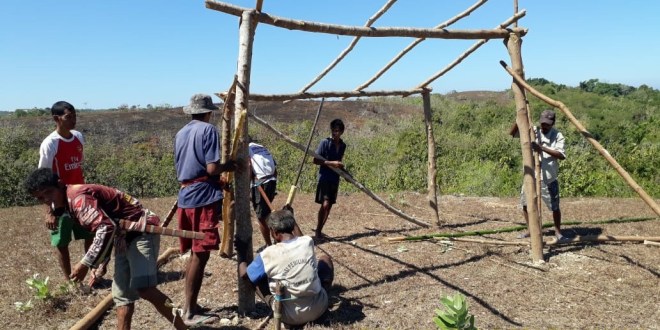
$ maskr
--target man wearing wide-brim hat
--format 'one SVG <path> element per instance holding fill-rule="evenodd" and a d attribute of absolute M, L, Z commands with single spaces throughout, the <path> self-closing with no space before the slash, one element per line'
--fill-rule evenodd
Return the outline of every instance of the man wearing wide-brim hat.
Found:
<path fill-rule="evenodd" d="M 219 249 L 220 235 L 217 226 L 221 217 L 223 194 L 219 180 L 221 172 L 232 171 L 238 169 L 238 163 L 230 160 L 226 163 L 220 163 L 220 146 L 218 132 L 215 126 L 209 123 L 212 113 L 219 108 L 213 104 L 211 96 L 204 94 L 196 94 L 191 97 L 189 105 L 183 107 L 183 113 L 191 115 L 191 121 L 176 134 L 174 147 L 177 178 L 181 186 L 177 199 L 177 214 L 179 229 L 196 231 L 205 233 L 205 240 L 179 239 L 181 253 L 191 250 L 191 256 L 186 269 L 184 290 L 185 298 L 183 309 L 184 322 L 189 326 L 212 322 L 217 319 L 217 315 L 201 313 L 197 300 L 204 274 L 204 270 L 210 255 L 210 251 Z"/>

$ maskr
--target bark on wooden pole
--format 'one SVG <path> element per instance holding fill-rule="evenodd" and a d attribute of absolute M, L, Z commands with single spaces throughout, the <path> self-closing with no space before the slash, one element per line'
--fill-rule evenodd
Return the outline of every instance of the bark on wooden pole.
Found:
<path fill-rule="evenodd" d="M 522 36 L 527 33 L 527 29 L 519 28 L 504 29 L 502 28 L 475 30 L 453 30 L 426 28 L 392 27 L 383 27 L 379 28 L 369 27 L 328 24 L 309 21 L 295 20 L 282 17 L 273 16 L 260 12 L 255 15 L 256 21 L 286 29 L 330 34 L 335 35 L 343 35 L 369 37 L 399 37 L 453 39 L 506 39 L 511 31 Z M 243 12 L 252 10 L 252 9 L 236 6 L 226 3 L 210 0 L 206 0 L 205 4 L 207 8 L 215 10 L 236 16 L 241 16 Z"/>
<path fill-rule="evenodd" d="M 253 9 L 242 13 L 239 31 L 239 44 L 237 74 L 237 83 L 235 103 L 235 118 L 247 115 L 252 54 L 254 37 L 253 19 L 256 13 Z M 235 202 L 236 232 L 237 238 L 247 243 L 248 250 L 245 254 L 248 263 L 253 259 L 252 246 L 252 229 L 250 207 L 250 181 L 248 169 L 234 173 L 234 186 L 236 198 Z M 245 314 L 255 310 L 255 293 L 251 285 L 238 276 L 238 268 L 237 266 L 238 290 L 238 313 Z M 240 141 L 240 146 L 237 150 L 237 159 L 246 161 L 249 157 L 246 142 Z M 244 120 L 242 127 L 236 127 L 235 132 L 242 131 L 242 136 L 246 138 L 248 130 L 248 120 Z"/>
<path fill-rule="evenodd" d="M 222 151 L 221 162 L 224 163 L 231 159 L 231 155 L 232 151 L 231 146 L 232 117 L 235 110 L 234 104 L 235 100 L 235 90 L 237 82 L 237 76 L 235 75 L 231 86 L 228 91 L 224 100 L 221 123 L 221 137 Z M 233 254 L 233 240 L 235 219 L 234 214 L 234 193 L 232 188 L 224 192 L 223 207 L 222 211 L 223 221 L 223 229 L 220 252 L 220 256 L 224 258 L 230 258 Z M 227 183 L 233 182 L 233 172 L 228 172 L 224 174 Z"/>
<path fill-rule="evenodd" d="M 436 146 L 433 131 L 433 125 L 431 109 L 431 105 L 430 92 L 422 93 L 423 104 L 425 123 L 426 127 L 428 160 L 427 166 L 428 170 L 427 177 L 427 186 L 428 192 L 427 197 L 429 205 L 434 212 L 436 223 L 439 227 L 441 225 L 437 195 L 438 190 L 436 184 L 437 179 L 436 160 L 435 152 L 436 150 Z"/>
<path fill-rule="evenodd" d="M 523 185 L 525 193 L 528 215 L 528 229 L 530 234 L 532 259 L 535 261 L 543 261 L 543 256 L 542 249 L 543 245 L 541 228 L 538 219 L 538 209 L 536 201 L 537 195 L 535 184 L 534 161 L 530 142 L 529 129 L 529 121 L 527 111 L 527 102 L 524 88 L 514 79 L 511 87 L 514 95 L 516 108 L 516 120 L 520 133 L 520 142 L 523 161 Z M 521 51 L 522 40 L 520 36 L 512 32 L 507 40 L 505 40 L 507 49 L 509 53 L 515 72 L 524 77 L 524 74 Z"/>
<path fill-rule="evenodd" d="M 349 175 L 344 171 L 329 167 L 331 169 L 347 181 L 355 186 L 391 212 L 408 221 L 423 227 L 430 227 L 429 223 L 412 217 L 395 208 L 387 203 Z M 290 138 L 271 126 L 264 120 L 250 113 L 248 115 L 255 120 L 255 121 L 271 131 L 288 143 L 300 150 L 304 152 L 306 147 Z M 307 153 L 317 159 L 326 160 L 325 158 L 317 154 L 313 150 L 308 150 Z"/>
<path fill-rule="evenodd" d="M 371 85 L 373 82 L 379 78 L 396 63 L 406 54 L 415 47 L 427 38 L 418 38 L 407 46 L 392 59 L 371 78 L 361 85 L 355 88 L 356 92 L 364 89 Z M 487 1 L 488 0 L 479 0 L 479 1 L 461 13 L 447 21 L 444 22 L 433 28 L 442 29 L 454 23 L 462 18 L 467 16 Z"/>
<path fill-rule="evenodd" d="M 539 99 L 556 108 L 559 108 L 569 120 L 578 130 L 596 149 L 610 164 L 625 181 L 642 199 L 657 215 L 660 215 L 660 207 L 645 191 L 618 163 L 609 153 L 586 129 L 573 115 L 569 108 L 561 102 L 554 100 L 538 91 L 525 82 L 524 77 L 507 66 L 505 62 L 501 61 L 499 62 L 520 86 L 524 88 Z"/>
<path fill-rule="evenodd" d="M 408 90 L 378 91 L 335 91 L 313 92 L 309 92 L 293 94 L 273 94 L 269 95 L 265 94 L 249 94 L 249 100 L 254 101 L 281 101 L 305 99 L 327 98 L 338 97 L 348 98 L 351 97 L 365 97 L 388 96 L 400 96 L 404 97 L 416 94 L 420 94 L 425 90 L 421 88 Z M 226 92 L 214 93 L 221 98 L 225 98 Z"/>

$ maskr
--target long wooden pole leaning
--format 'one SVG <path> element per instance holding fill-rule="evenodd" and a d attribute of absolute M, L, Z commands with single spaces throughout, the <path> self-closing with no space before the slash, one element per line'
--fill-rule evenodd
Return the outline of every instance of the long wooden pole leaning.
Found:
<path fill-rule="evenodd" d="M 657 215 L 660 215 L 660 207 L 636 182 L 618 163 L 609 153 L 585 128 L 573 115 L 567 106 L 560 102 L 550 98 L 530 86 L 524 79 L 508 66 L 504 61 L 500 61 L 500 63 L 503 67 L 513 78 L 517 83 L 539 99 L 554 107 L 559 108 L 569 120 L 578 130 L 614 168 L 618 173 L 626 182 L 642 199 Z"/>
<path fill-rule="evenodd" d="M 523 169 L 524 173 L 523 182 L 528 213 L 528 227 L 531 243 L 531 252 L 533 261 L 538 262 L 543 261 L 543 244 L 541 226 L 538 220 L 538 208 L 536 203 L 537 193 L 535 185 L 534 170 L 534 157 L 533 157 L 529 132 L 529 118 L 527 112 L 527 101 L 524 89 L 514 79 L 511 86 L 514 96 L 516 108 L 516 120 L 520 133 L 520 142 L 523 161 Z M 520 35 L 511 33 L 508 39 L 505 40 L 505 44 L 513 64 L 515 70 L 519 75 L 524 75 L 521 51 L 522 40 Z"/>
<path fill-rule="evenodd" d="M 313 125 L 311 129 L 310 133 L 301 163 L 294 183 L 291 187 L 286 203 L 287 206 L 291 206 L 293 202 L 297 188 L 297 185 L 306 160 L 307 154 L 317 125 L 324 102 L 324 98 L 322 98 L 317 111 Z"/>
<path fill-rule="evenodd" d="M 427 150 L 428 156 L 427 154 L 428 161 L 427 165 L 428 169 L 427 178 L 427 187 L 428 191 L 427 198 L 429 205 L 434 212 L 436 223 L 439 227 L 442 224 L 439 216 L 439 209 L 437 195 L 438 190 L 436 183 L 437 176 L 436 161 L 436 155 L 435 157 L 436 148 L 433 130 L 433 126 L 431 108 L 431 103 L 430 92 L 422 93 L 424 118 L 426 127 L 427 143 L 428 148 Z"/>
<path fill-rule="evenodd" d="M 371 78 L 361 85 L 355 88 L 355 91 L 360 91 L 368 87 L 376 80 L 380 77 L 396 63 L 406 54 L 427 38 L 418 38 L 410 44 L 401 51 L 393 58 Z M 479 0 L 479 1 L 461 13 L 450 19 L 434 27 L 436 29 L 443 29 L 461 19 L 462 18 L 467 16 L 487 1 L 488 0 Z"/>
<path fill-rule="evenodd" d="M 304 93 L 321 79 L 341 61 L 355 46 L 362 37 L 354 37 L 348 47 L 341 52 L 339 56 L 335 59 L 315 78 L 309 83 L 300 90 L 299 93 Z M 386 4 L 376 12 L 373 16 L 369 18 L 365 24 L 365 27 L 369 27 L 385 13 L 397 0 L 388 0 Z M 480 0 L 485 2 L 486 0 Z"/>
<path fill-rule="evenodd" d="M 347 181 L 355 186 L 374 200 L 391 212 L 397 215 L 405 220 L 423 227 L 430 227 L 431 225 L 427 222 L 414 218 L 404 213 L 400 210 L 395 208 L 388 204 L 383 200 L 361 184 L 344 171 L 335 168 L 329 167 L 331 169 Z M 271 126 L 264 120 L 252 114 L 248 115 L 264 127 L 268 129 L 293 146 L 303 151 L 306 150 L 304 146 L 290 138 Z M 309 155 L 322 160 L 326 160 L 325 158 L 310 150 L 306 151 Z"/>
<path fill-rule="evenodd" d="M 69 330 L 85 330 L 91 328 L 96 322 L 106 311 L 112 307 L 113 303 L 113 298 L 111 292 L 100 302 L 98 303 L 96 307 L 89 312 L 80 320 L 73 325 Z M 163 253 L 158 257 L 157 262 L 158 267 L 167 263 L 172 255 L 179 252 L 179 248 L 169 248 Z"/>

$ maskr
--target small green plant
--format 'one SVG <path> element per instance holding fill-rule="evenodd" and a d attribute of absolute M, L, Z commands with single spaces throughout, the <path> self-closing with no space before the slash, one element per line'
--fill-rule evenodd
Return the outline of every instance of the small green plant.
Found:
<path fill-rule="evenodd" d="M 464 296 L 457 292 L 454 296 L 448 296 L 441 298 L 441 303 L 444 308 L 442 309 L 435 309 L 435 315 L 433 319 L 439 329 L 444 330 L 456 329 L 467 330 L 476 330 L 474 323 L 474 316 L 468 313 L 468 306 Z"/>
<path fill-rule="evenodd" d="M 33 307 L 32 300 L 28 300 L 27 302 L 15 302 L 14 305 L 16 310 L 20 312 L 23 312 L 31 310 Z"/>
<path fill-rule="evenodd" d="M 35 297 L 40 300 L 44 300 L 48 299 L 52 297 L 52 295 L 48 286 L 49 278 L 48 276 L 43 280 L 39 279 L 39 274 L 34 274 L 32 278 L 27 279 L 26 282 L 31 289 L 32 287 L 35 291 Z"/>

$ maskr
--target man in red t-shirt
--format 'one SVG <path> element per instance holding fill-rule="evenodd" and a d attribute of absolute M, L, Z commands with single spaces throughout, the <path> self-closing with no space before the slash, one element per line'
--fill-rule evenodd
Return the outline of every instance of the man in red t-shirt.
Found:
<path fill-rule="evenodd" d="M 76 112 L 74 107 L 66 101 L 58 101 L 51 108 L 51 113 L 56 125 L 56 130 L 46 137 L 41 144 L 40 151 L 39 168 L 49 168 L 60 177 L 64 184 L 85 184 L 83 173 L 83 147 L 85 142 L 82 133 L 74 129 L 76 124 Z M 91 246 L 93 235 L 73 222 L 68 214 L 56 217 L 49 211 L 46 217 L 46 227 L 51 230 L 51 245 L 56 248 L 61 269 L 68 280 L 71 272 L 70 257 L 68 246 L 72 239 L 72 232 L 75 239 L 85 239 L 85 252 Z M 105 275 L 107 262 L 104 261 L 96 272 L 92 273 L 92 279 Z"/>

